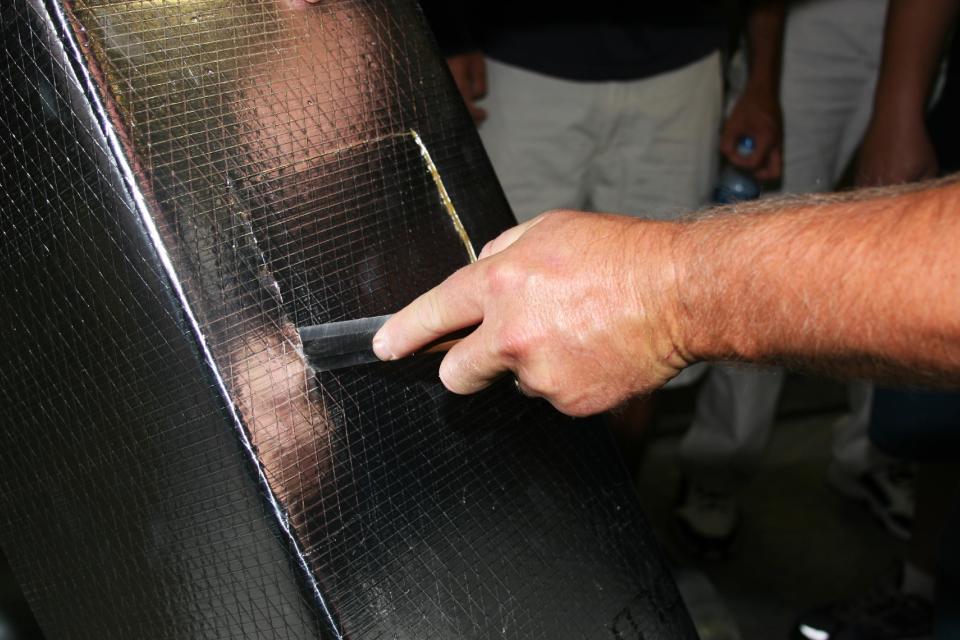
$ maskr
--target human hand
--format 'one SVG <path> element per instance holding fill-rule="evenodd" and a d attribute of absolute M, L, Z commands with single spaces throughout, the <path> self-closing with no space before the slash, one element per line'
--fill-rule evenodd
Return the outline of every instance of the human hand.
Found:
<path fill-rule="evenodd" d="M 460 270 L 393 316 L 374 338 L 374 351 L 381 359 L 390 360 L 409 355 L 426 344 L 459 329 L 479 324 L 478 328 L 451 349 L 440 366 L 440 378 L 449 390 L 462 394 L 480 391 L 508 370 L 514 374 L 525 394 L 545 398 L 563 413 L 578 416 L 595 414 L 662 385 L 690 362 L 681 344 L 681 310 L 672 253 L 680 225 L 620 216 L 563 211 L 547 213 L 503 233 L 484 248 L 479 261 Z"/>
<path fill-rule="evenodd" d="M 748 87 L 736 104 L 723 126 L 720 143 L 720 151 L 732 165 L 750 172 L 758 181 L 774 181 L 782 176 L 782 115 L 780 105 L 776 95 L 768 91 L 754 90 Z M 747 137 L 752 138 L 755 144 L 754 152 L 745 156 L 737 152 L 738 141 Z"/>
<path fill-rule="evenodd" d="M 898 118 L 891 122 L 885 122 L 876 118 L 870 124 L 858 154 L 855 176 L 857 186 L 875 186 L 899 184 L 935 177 L 938 173 L 938 163 L 935 152 L 924 123 L 920 117 L 915 118 Z"/>
<path fill-rule="evenodd" d="M 485 96 L 487 92 L 486 71 L 485 59 L 482 53 L 478 51 L 464 53 L 447 57 L 447 64 L 464 101 L 475 123 L 480 124 L 487 116 L 487 112 L 475 104 L 476 100 Z"/>

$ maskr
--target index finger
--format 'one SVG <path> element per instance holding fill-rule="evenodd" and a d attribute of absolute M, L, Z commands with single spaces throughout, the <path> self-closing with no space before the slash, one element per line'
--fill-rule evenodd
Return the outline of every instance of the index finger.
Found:
<path fill-rule="evenodd" d="M 779 146 L 775 146 L 770 152 L 762 167 L 756 170 L 754 175 L 757 180 L 764 181 L 771 181 L 779 179 L 782 173 L 782 155 Z"/>
<path fill-rule="evenodd" d="M 420 296 L 406 307 L 396 313 L 380 328 L 373 340 L 373 352 L 382 360 L 392 360 L 407 356 L 423 346 L 455 331 L 478 324 L 483 318 L 483 310 L 480 298 L 479 278 L 483 265 L 475 263 L 457 271 L 436 287 Z"/>

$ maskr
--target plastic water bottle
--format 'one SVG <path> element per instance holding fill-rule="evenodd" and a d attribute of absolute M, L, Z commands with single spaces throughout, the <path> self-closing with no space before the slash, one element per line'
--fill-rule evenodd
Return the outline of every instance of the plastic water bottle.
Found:
<path fill-rule="evenodd" d="M 713 201 L 718 204 L 729 204 L 758 198 L 761 192 L 760 185 L 748 174 L 725 162 L 719 174 L 718 182 L 713 195 Z M 755 140 L 750 137 L 744 137 L 737 141 L 736 154 L 742 157 L 750 156 L 755 150 Z"/>

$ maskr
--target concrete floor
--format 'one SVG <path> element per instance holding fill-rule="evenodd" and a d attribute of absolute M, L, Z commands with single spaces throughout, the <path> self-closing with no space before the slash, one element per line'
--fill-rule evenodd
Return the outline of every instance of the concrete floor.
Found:
<path fill-rule="evenodd" d="M 886 532 L 864 506 L 846 499 L 827 485 L 824 477 L 829 460 L 832 425 L 843 415 L 844 393 L 840 385 L 818 380 L 792 378 L 788 383 L 778 419 L 760 473 L 742 490 L 741 501 L 743 520 L 729 558 L 718 561 L 698 561 L 685 552 L 673 531 L 672 511 L 679 481 L 675 457 L 676 446 L 690 417 L 688 411 L 692 396 L 666 400 L 667 410 L 657 422 L 637 477 L 638 494 L 665 550 L 680 572 L 681 583 L 699 572 L 706 576 L 734 621 L 740 634 L 714 629 L 702 629 L 703 640 L 738 638 L 745 640 L 785 640 L 798 613 L 813 606 L 842 599 L 870 587 L 894 568 L 902 544 Z"/>

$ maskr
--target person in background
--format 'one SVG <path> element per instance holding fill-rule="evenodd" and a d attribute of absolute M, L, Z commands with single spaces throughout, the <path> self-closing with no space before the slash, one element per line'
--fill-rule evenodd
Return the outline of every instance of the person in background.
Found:
<path fill-rule="evenodd" d="M 784 38 L 783 69 L 779 97 L 784 113 L 784 161 L 781 193 L 794 194 L 830 191 L 838 184 L 855 154 L 869 123 L 881 55 L 887 0 L 812 0 L 789 3 Z M 741 516 L 736 495 L 742 485 L 755 474 L 771 430 L 784 377 L 783 369 L 717 365 L 710 370 L 699 393 L 694 418 L 678 449 L 679 461 L 684 478 L 675 516 L 682 542 L 698 556 L 713 557 L 725 555 L 734 539 Z M 889 531 L 902 538 L 909 536 L 913 512 L 911 475 L 907 466 L 879 453 L 867 437 L 870 408 L 870 384 L 860 381 L 849 384 L 851 414 L 834 428 L 833 461 L 827 473 L 831 485 L 847 496 L 867 502 Z M 763 113 L 734 111 L 727 123 L 733 137 L 743 135 L 746 123 L 763 118 Z M 725 149 L 729 161 L 750 171 L 750 167 Z"/>
<path fill-rule="evenodd" d="M 728 39 L 728 15 L 722 4 L 706 0 L 679 0 L 669 3 L 626 3 L 603 0 L 588 7 L 555 4 L 488 2 L 460 3 L 424 2 L 424 7 L 450 68 L 517 219 L 522 222 L 547 209 L 568 208 L 592 211 L 642 211 L 646 217 L 669 219 L 708 203 L 716 178 L 718 144 L 732 156 L 736 138 L 728 126 L 720 139 L 724 83 L 720 51 Z M 783 6 L 779 0 L 753 0 L 746 5 L 750 65 L 749 80 L 731 119 L 739 136 L 750 136 L 755 142 L 754 153 L 737 161 L 766 179 L 778 179 L 781 165 L 781 128 L 777 97 Z M 639 399 L 613 415 L 612 425 L 628 466 L 633 467 L 652 403 Z M 687 372 L 686 380 L 696 379 L 697 369 Z"/>
<path fill-rule="evenodd" d="M 960 395 L 880 387 L 875 391 L 869 436 L 889 455 L 917 462 L 916 513 L 911 536 L 897 574 L 850 600 L 816 608 L 800 616 L 792 636 L 799 640 L 896 640 L 931 636 L 944 640 L 960 636 L 958 620 L 960 567 L 950 553 L 960 531 L 957 523 L 950 523 L 951 511 L 956 508 L 960 476 Z M 949 32 L 960 10 L 960 0 L 931 0 L 922 4 L 911 0 L 891 0 L 886 28 L 882 65 L 872 114 L 856 167 L 856 181 L 859 187 L 902 184 L 960 170 L 960 128 L 955 118 L 960 111 L 960 40 L 954 40 L 940 100 L 928 116 L 927 106 Z M 934 617 L 934 600 L 938 610 Z"/>

